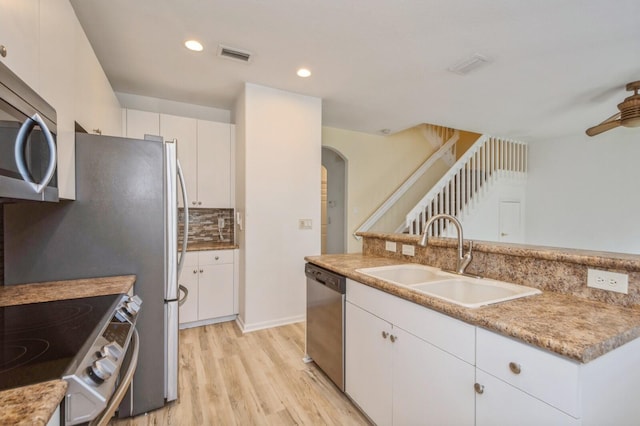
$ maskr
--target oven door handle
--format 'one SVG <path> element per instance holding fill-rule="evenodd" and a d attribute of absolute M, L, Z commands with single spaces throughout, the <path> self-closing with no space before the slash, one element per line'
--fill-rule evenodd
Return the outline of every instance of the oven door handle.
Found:
<path fill-rule="evenodd" d="M 137 331 L 134 327 L 131 344 L 133 345 L 133 350 L 131 360 L 127 371 L 113 395 L 104 411 L 94 420 L 90 424 L 90 426 L 106 426 L 110 421 L 125 395 L 130 385 L 138 363 L 139 347 L 139 336 Z"/>
<path fill-rule="evenodd" d="M 56 147 L 54 139 L 50 131 L 41 117 L 37 113 L 25 121 L 20 128 L 16 137 L 14 154 L 16 163 L 19 171 L 24 181 L 31 184 L 36 193 L 41 193 L 51 180 L 55 174 L 56 160 Z M 45 174 L 40 183 L 33 182 L 29 172 L 24 152 L 25 146 L 28 138 L 36 124 L 39 125 L 43 133 L 49 149 L 49 163 Z"/>

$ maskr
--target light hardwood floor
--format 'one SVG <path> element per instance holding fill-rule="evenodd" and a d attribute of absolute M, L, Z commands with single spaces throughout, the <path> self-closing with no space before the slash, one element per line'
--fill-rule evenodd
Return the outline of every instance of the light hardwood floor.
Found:
<path fill-rule="evenodd" d="M 303 363 L 304 349 L 304 323 L 300 323 L 248 333 L 243 335 L 233 321 L 180 331 L 180 353 L 179 400 L 163 408 L 135 418 L 110 422 L 110 426 L 170 425 L 370 425 L 368 421 L 315 365 Z"/>

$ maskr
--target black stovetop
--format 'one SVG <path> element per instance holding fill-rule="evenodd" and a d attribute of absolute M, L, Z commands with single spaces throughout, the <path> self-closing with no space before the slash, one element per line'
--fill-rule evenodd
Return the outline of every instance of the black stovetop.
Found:
<path fill-rule="evenodd" d="M 61 379 L 66 370 L 71 366 L 86 342 L 95 337 L 104 321 L 104 317 L 112 314 L 114 304 L 119 295 L 101 296 L 4 307 L 0 307 L 0 390 L 13 388 L 55 379 Z"/>

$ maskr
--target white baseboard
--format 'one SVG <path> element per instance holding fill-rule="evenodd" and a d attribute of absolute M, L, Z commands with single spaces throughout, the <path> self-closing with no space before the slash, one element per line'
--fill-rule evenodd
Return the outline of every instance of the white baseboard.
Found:
<path fill-rule="evenodd" d="M 238 315 L 232 315 L 221 317 L 216 318 L 197 321 L 179 324 L 179 329 L 186 329 L 196 327 L 213 324 L 223 322 L 232 321 L 238 318 Z"/>
<path fill-rule="evenodd" d="M 305 321 L 307 315 L 299 315 L 301 316 L 296 316 L 261 322 L 250 324 L 246 324 L 240 316 L 236 317 L 236 322 L 243 333 L 246 333 L 260 330 L 270 328 L 301 322 Z"/>

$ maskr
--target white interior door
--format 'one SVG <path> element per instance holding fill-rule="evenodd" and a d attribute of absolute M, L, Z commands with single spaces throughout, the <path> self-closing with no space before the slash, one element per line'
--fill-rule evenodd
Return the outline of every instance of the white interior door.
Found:
<path fill-rule="evenodd" d="M 505 242 L 522 243 L 524 238 L 522 229 L 523 227 L 521 213 L 521 203 L 518 201 L 501 201 L 499 209 L 499 241 Z"/>

